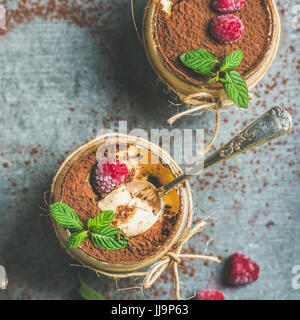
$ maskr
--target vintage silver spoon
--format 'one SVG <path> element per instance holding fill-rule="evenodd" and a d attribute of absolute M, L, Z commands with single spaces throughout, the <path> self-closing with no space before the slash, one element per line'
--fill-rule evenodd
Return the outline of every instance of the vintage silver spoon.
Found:
<path fill-rule="evenodd" d="M 226 144 L 217 151 L 204 160 L 204 162 L 196 166 L 189 172 L 178 177 L 169 183 L 158 188 L 146 181 L 135 180 L 126 184 L 127 188 L 133 195 L 141 198 L 151 204 L 154 209 L 154 214 L 159 213 L 162 207 L 161 197 L 175 187 L 194 176 L 211 167 L 234 156 L 244 152 L 286 134 L 290 132 L 292 128 L 292 120 L 291 115 L 282 107 L 276 106 L 273 107 Z"/>

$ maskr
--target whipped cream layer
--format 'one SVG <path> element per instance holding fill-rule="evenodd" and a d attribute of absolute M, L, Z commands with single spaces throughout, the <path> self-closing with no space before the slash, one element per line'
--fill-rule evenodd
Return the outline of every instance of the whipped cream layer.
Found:
<path fill-rule="evenodd" d="M 131 195 L 131 193 L 127 190 L 126 185 L 122 185 L 122 186 L 118 188 L 110 193 L 103 199 L 98 202 L 98 206 L 101 211 L 114 210 L 115 216 L 112 224 L 120 229 L 128 236 L 136 236 L 145 232 L 151 228 L 158 220 L 158 213 L 156 216 L 153 212 L 153 209 L 147 202 L 140 199 Z"/>

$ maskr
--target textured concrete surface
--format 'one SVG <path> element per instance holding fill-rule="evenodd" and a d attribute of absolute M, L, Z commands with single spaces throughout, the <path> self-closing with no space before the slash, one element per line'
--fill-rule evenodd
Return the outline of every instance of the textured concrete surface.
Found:
<path fill-rule="evenodd" d="M 51 10 L 35 11 L 33 5 L 27 4 L 32 11 L 18 7 L 23 1 L 2 1 L 9 12 L 8 31 L 0 39 L 0 264 L 5 266 L 9 280 L 8 289 L 0 292 L 0 299 L 77 299 L 78 272 L 86 282 L 110 299 L 174 299 L 173 277 L 168 273 L 150 290 L 143 293 L 134 290 L 118 291 L 114 280 L 97 277 L 93 272 L 70 266 L 73 262 L 59 246 L 46 212 L 42 211 L 44 192 L 48 190 L 53 176 L 67 154 L 96 135 L 97 131 L 104 127 L 116 128 L 118 120 L 127 119 L 130 128 L 169 128 L 165 120 L 176 112 L 176 108 L 168 105 L 168 98 L 156 84 L 155 76 L 147 62 L 142 47 L 138 41 L 131 22 L 129 1 L 125 0 L 99 1 L 64 1 L 67 14 L 62 15 L 53 4 L 59 1 L 30 1 L 42 5 L 52 5 Z M 222 127 L 215 146 L 220 145 L 273 105 L 279 104 L 288 107 L 294 118 L 294 130 L 290 135 L 212 169 L 206 174 L 191 181 L 197 217 L 214 216 L 217 223 L 190 241 L 187 248 L 200 252 L 204 250 L 207 237 L 214 239 L 206 252 L 223 257 L 223 262 L 219 265 L 188 262 L 180 270 L 183 297 L 190 297 L 195 290 L 206 288 L 221 288 L 228 299 L 300 299 L 300 291 L 292 288 L 292 267 L 300 264 L 300 242 L 299 194 L 300 190 L 299 127 L 300 114 L 298 108 L 300 92 L 299 27 L 299 0 L 278 1 L 283 28 L 279 52 L 269 72 L 253 91 L 254 99 L 247 111 L 232 111 L 221 114 Z M 222 272 L 226 258 L 237 251 L 247 254 L 260 264 L 261 272 L 258 282 L 234 289 L 223 284 Z M 175 124 L 179 128 L 206 128 L 207 139 L 214 124 L 214 113 L 209 113 L 199 117 L 187 117 Z M 142 16 L 144 1 L 135 1 L 137 20 Z M 120 281 L 117 285 L 122 288 L 136 285 L 134 279 Z"/>

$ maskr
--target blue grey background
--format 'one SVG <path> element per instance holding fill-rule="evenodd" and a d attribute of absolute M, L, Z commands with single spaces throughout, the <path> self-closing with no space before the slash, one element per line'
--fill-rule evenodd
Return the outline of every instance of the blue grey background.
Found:
<path fill-rule="evenodd" d="M 46 17 L 33 16 L 21 23 L 9 23 L 9 30 L 0 40 L 0 263 L 6 267 L 9 283 L 7 290 L 0 291 L 0 299 L 78 299 L 78 273 L 90 285 L 109 299 L 174 299 L 173 276 L 169 271 L 149 290 L 142 293 L 137 290 L 117 290 L 135 285 L 135 279 L 116 281 L 103 277 L 99 278 L 91 271 L 71 266 L 74 262 L 60 247 L 51 226 L 49 215 L 39 207 L 44 207 L 44 192 L 49 190 L 52 178 L 65 156 L 93 137 L 103 127 L 117 128 L 119 120 L 128 120 L 128 128 L 170 128 L 165 120 L 177 112 L 177 108 L 169 105 L 168 100 L 146 60 L 143 48 L 137 38 L 131 21 L 129 0 L 104 1 L 78 1 L 82 12 L 92 6 L 101 8 L 101 15 L 88 24 L 72 18 L 59 19 L 54 14 Z M 217 265 L 188 260 L 180 270 L 182 298 L 190 297 L 195 291 L 206 288 L 221 289 L 228 299 L 300 299 L 300 291 L 292 288 L 292 267 L 300 264 L 300 204 L 299 127 L 300 63 L 299 52 L 300 2 L 295 0 L 277 1 L 282 23 L 282 32 L 279 52 L 269 72 L 252 92 L 255 96 L 248 110 L 233 110 L 221 114 L 221 129 L 215 145 L 219 146 L 273 105 L 285 105 L 294 117 L 294 130 L 290 135 L 233 159 L 222 165 L 211 169 L 208 174 L 195 178 L 191 182 L 195 205 L 195 218 L 211 216 L 217 219 L 215 224 L 191 240 L 185 248 L 198 253 L 203 252 L 208 238 L 214 239 L 206 251 L 222 258 L 222 263 Z M 222 274 L 226 257 L 236 252 L 247 254 L 259 264 L 261 269 L 259 280 L 247 286 L 232 288 L 223 283 Z M 211 136 L 215 115 L 212 111 L 201 116 L 187 117 L 174 124 L 179 128 L 206 128 L 206 140 Z M 135 11 L 138 24 L 141 20 L 145 1 L 135 1 Z M 18 1 L 3 1 L 8 11 L 16 10 Z M 76 1 L 65 1 L 71 6 Z"/>

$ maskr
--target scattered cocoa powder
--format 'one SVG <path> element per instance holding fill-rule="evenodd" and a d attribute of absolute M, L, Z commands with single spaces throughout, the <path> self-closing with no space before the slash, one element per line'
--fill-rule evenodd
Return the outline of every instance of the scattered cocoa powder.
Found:
<path fill-rule="evenodd" d="M 128 221 L 129 218 L 133 216 L 137 208 L 124 205 L 120 205 L 116 208 L 115 215 L 115 219 L 123 223 L 124 222 Z"/>
<path fill-rule="evenodd" d="M 6 29 L 0 29 L 0 35 L 4 34 L 8 31 L 15 29 L 18 25 L 30 22 L 37 18 L 40 18 L 46 20 L 55 21 L 63 20 L 81 27 L 90 28 L 92 32 L 97 32 L 101 29 L 99 21 L 103 17 L 104 13 L 111 12 L 117 12 L 124 6 L 116 1 L 112 0 L 107 3 L 96 1 L 84 1 L 85 3 L 69 0 L 50 0 L 46 1 L 40 0 L 20 0 L 15 3 L 11 3 L 11 1 L 5 0 L 0 3 L 6 8 Z"/>
<path fill-rule="evenodd" d="M 163 212 L 161 221 L 158 221 L 151 229 L 140 235 L 129 238 L 129 245 L 124 249 L 113 251 L 102 249 L 92 243 L 90 239 L 86 239 L 81 245 L 81 249 L 93 257 L 102 261 L 107 262 L 124 263 L 141 261 L 146 258 L 154 256 L 162 250 L 171 236 L 173 236 L 177 229 L 177 223 L 179 220 L 180 213 L 174 212 L 169 207 Z M 92 150 L 83 156 L 71 166 L 64 179 L 60 200 L 73 208 L 85 225 L 88 219 L 95 216 L 101 212 L 97 205 L 99 197 L 93 190 L 87 180 L 87 178 L 92 169 L 97 164 L 96 150 Z"/>
<path fill-rule="evenodd" d="M 243 9 L 234 13 L 238 17 L 243 21 L 245 31 L 238 42 L 230 44 L 224 44 L 220 43 L 211 36 L 209 30 L 210 21 L 220 13 L 212 10 L 211 1 L 205 0 L 185 0 L 179 1 L 173 0 L 174 3 L 171 15 L 167 14 L 162 8 L 161 4 L 157 6 L 155 17 L 154 30 L 158 51 L 163 61 L 169 70 L 182 79 L 200 85 L 206 84 L 207 79 L 195 73 L 181 63 L 179 58 L 181 54 L 190 50 L 194 50 L 200 48 L 205 49 L 217 56 L 220 62 L 227 55 L 234 50 L 239 49 L 244 52 L 244 57 L 241 66 L 236 70 L 246 77 L 249 72 L 257 68 L 261 63 L 268 49 L 270 41 L 271 20 L 268 10 L 268 5 L 270 0 L 255 0 L 247 1 Z M 218 86 L 221 84 L 213 84 Z"/>
<path fill-rule="evenodd" d="M 9 168 L 9 164 L 6 162 L 5 162 L 2 164 L 3 168 Z"/>
<path fill-rule="evenodd" d="M 268 229 L 275 225 L 274 221 L 270 221 L 265 224 L 265 225 Z"/>

